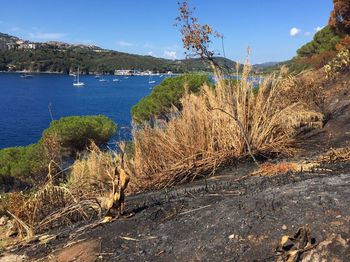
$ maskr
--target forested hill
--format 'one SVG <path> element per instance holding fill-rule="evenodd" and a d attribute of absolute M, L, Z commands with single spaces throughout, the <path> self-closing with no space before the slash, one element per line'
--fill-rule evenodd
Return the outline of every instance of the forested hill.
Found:
<path fill-rule="evenodd" d="M 20 71 L 25 70 L 33 72 L 51 72 L 68 73 L 76 70 L 77 65 L 80 65 L 81 73 L 112 73 L 117 69 L 124 69 L 149 70 L 163 72 L 171 71 L 175 73 L 181 73 L 191 71 L 210 71 L 210 65 L 199 59 L 179 60 L 174 60 L 131 54 L 110 50 L 106 50 L 96 46 L 88 45 L 75 45 L 59 42 L 34 43 L 20 39 L 16 37 L 0 33 L 0 70 L 4 71 L 15 70 Z M 235 63 L 227 58 L 216 57 L 217 63 L 226 67 L 235 68 Z"/>

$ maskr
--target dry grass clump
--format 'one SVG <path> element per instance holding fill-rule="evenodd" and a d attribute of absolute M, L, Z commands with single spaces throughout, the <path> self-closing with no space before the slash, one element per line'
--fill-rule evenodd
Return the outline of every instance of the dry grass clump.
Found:
<path fill-rule="evenodd" d="M 73 191 L 75 195 L 80 195 L 85 197 L 96 197 L 101 196 L 110 191 L 111 187 L 111 180 L 114 174 L 118 161 L 116 155 L 111 151 L 106 152 L 102 151 L 94 144 L 89 147 L 87 155 L 76 160 L 73 165 L 68 180 L 68 184 L 69 188 Z"/>
<path fill-rule="evenodd" d="M 269 162 L 262 164 L 258 169 L 251 174 L 254 176 L 275 176 L 279 174 L 284 174 L 288 172 L 295 172 L 297 171 L 299 166 L 298 165 L 297 163 L 290 162 L 272 163 Z"/>
<path fill-rule="evenodd" d="M 117 163 L 117 158 L 110 152 L 103 152 L 94 144 L 92 144 L 86 157 L 76 160 L 72 167 L 72 170 L 68 179 L 68 183 L 64 185 L 57 185 L 53 176 L 49 172 L 48 177 L 48 182 L 33 192 L 28 194 L 15 193 L 8 196 L 8 204 L 1 208 L 6 211 L 13 217 L 17 225 L 18 232 L 21 237 L 25 236 L 29 238 L 41 232 L 53 227 L 70 224 L 77 221 L 90 219 L 97 215 L 101 215 L 102 209 L 101 202 L 107 197 L 107 193 L 111 191 L 112 185 L 111 183 Z"/>
<path fill-rule="evenodd" d="M 273 163 L 267 162 L 260 165 L 258 169 L 251 173 L 251 175 L 256 176 L 274 176 L 280 174 L 284 174 L 288 172 L 294 173 L 301 172 L 312 172 L 318 170 L 326 171 L 330 171 L 330 169 L 321 168 L 319 167 L 323 164 L 350 161 L 350 147 L 345 147 L 343 148 L 331 149 L 325 153 L 316 158 L 314 161 L 297 163 L 295 162 L 287 162 Z"/>
<path fill-rule="evenodd" d="M 144 188 L 158 188 L 175 184 L 195 177 L 211 170 L 217 166 L 237 158 L 247 156 L 250 150 L 253 154 L 268 154 L 277 153 L 289 155 L 293 152 L 292 145 L 298 128 L 317 119 L 322 119 L 322 115 L 309 109 L 302 103 L 288 99 L 287 95 L 290 87 L 285 79 L 265 78 L 256 89 L 253 82 L 249 80 L 250 65 L 245 65 L 241 81 L 236 82 L 226 80 L 216 71 L 216 89 L 204 86 L 199 95 L 187 94 L 181 101 L 181 111 L 174 108 L 172 114 L 174 118 L 168 122 L 160 122 L 155 127 L 145 126 L 134 131 L 135 153 L 134 166 L 138 179 Z"/>
<path fill-rule="evenodd" d="M 287 93 L 286 95 L 291 102 L 297 102 L 307 104 L 309 108 L 324 113 L 325 110 L 326 100 L 328 96 L 326 86 L 326 80 L 321 72 L 317 71 L 309 71 L 297 76 L 288 76 L 283 80 L 286 84 L 287 89 Z"/>
<path fill-rule="evenodd" d="M 63 185 L 57 185 L 53 175 L 48 173 L 48 182 L 31 193 L 24 194 L 16 193 L 7 196 L 7 201 L 1 201 L 0 206 L 1 210 L 7 210 L 14 220 L 20 236 L 30 238 L 37 234 L 50 228 L 65 225 L 69 225 L 76 221 L 85 220 L 89 220 L 96 216 L 101 217 L 102 211 L 108 209 L 105 205 L 112 203 L 113 207 L 115 203 L 111 202 L 111 198 L 116 199 L 120 207 L 120 214 L 124 206 L 125 190 L 128 184 L 128 177 L 130 173 L 125 163 L 124 157 L 125 143 L 121 148 L 122 153 L 118 154 L 112 151 L 105 152 L 101 150 L 93 143 L 88 150 L 86 155 L 75 161 L 72 167 L 67 183 Z"/>
<path fill-rule="evenodd" d="M 330 62 L 323 67 L 327 79 L 334 79 L 342 72 L 348 71 L 349 70 L 350 60 L 350 53 L 349 49 L 345 48 L 342 48 L 338 53 Z"/>
<path fill-rule="evenodd" d="M 80 201 L 75 197 L 73 195 L 68 188 L 61 186 L 53 185 L 50 181 L 34 193 L 23 195 L 25 194 L 16 194 L 10 198 L 12 205 L 7 207 L 7 211 L 14 219 L 17 225 L 18 234 L 22 237 L 30 238 L 39 233 L 56 226 L 71 224 L 76 221 L 84 219 L 89 219 L 95 212 L 99 208 L 97 204 L 92 201 Z"/>
<path fill-rule="evenodd" d="M 299 163 L 295 162 L 285 162 L 273 163 L 267 162 L 260 165 L 258 169 L 251 173 L 252 176 L 275 176 L 281 174 L 285 174 L 289 172 L 291 173 L 304 172 L 313 172 L 319 169 L 320 165 L 319 161 L 313 161 L 311 162 L 303 162 Z M 327 170 L 325 169 L 321 169 L 325 171 Z"/>
<path fill-rule="evenodd" d="M 341 162 L 350 161 L 350 147 L 345 147 L 343 148 L 331 149 L 321 156 L 319 160 L 320 162 L 327 163 Z"/>

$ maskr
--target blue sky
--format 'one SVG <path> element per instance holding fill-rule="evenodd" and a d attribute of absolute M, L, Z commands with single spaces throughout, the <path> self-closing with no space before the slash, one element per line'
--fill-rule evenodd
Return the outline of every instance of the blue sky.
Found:
<path fill-rule="evenodd" d="M 101 47 L 125 52 L 169 58 L 183 58 L 184 56 L 179 29 L 173 26 L 177 15 L 177 0 L 62 0 L 58 1 L 38 0 L 1 0 L 0 23 L 0 32 L 11 34 L 26 39 L 39 42 L 53 40 L 75 43 L 95 44 Z M 301 45 L 311 40 L 317 29 L 327 24 L 330 11 L 332 11 L 332 0 L 251 0 L 247 1 L 237 0 L 190 0 L 191 5 L 196 7 L 195 14 L 201 23 L 207 23 L 224 35 L 226 57 L 243 62 L 248 45 L 251 49 L 251 62 L 256 63 L 286 60 L 292 58 Z M 213 50 L 221 52 L 220 43 L 213 43 Z"/>

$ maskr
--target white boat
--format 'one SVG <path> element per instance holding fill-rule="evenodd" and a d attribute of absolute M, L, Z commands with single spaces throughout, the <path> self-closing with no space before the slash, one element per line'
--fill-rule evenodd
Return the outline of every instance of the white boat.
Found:
<path fill-rule="evenodd" d="M 79 65 L 78 67 L 76 80 L 77 81 L 73 82 L 73 86 L 83 86 L 86 84 L 84 82 L 80 82 L 79 79 Z"/>
<path fill-rule="evenodd" d="M 32 78 L 33 76 L 29 74 L 24 74 L 19 77 L 23 78 Z"/>
<path fill-rule="evenodd" d="M 116 82 L 120 81 L 120 80 L 116 78 L 111 81 Z"/>
<path fill-rule="evenodd" d="M 99 82 L 107 82 L 108 80 L 102 77 L 102 78 L 99 79 Z"/>
<path fill-rule="evenodd" d="M 152 81 L 152 76 L 150 75 L 148 84 L 149 82 L 149 84 L 153 84 L 157 81 L 153 80 Z"/>

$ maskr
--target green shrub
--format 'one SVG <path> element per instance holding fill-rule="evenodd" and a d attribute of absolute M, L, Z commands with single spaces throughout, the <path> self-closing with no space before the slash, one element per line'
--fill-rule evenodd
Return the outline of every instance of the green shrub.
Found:
<path fill-rule="evenodd" d="M 57 136 L 60 142 L 63 147 L 68 148 L 72 150 L 80 150 L 85 149 L 88 145 L 90 140 L 93 140 L 97 145 L 101 145 L 108 142 L 108 141 L 116 131 L 116 124 L 112 120 L 105 116 L 101 115 L 95 116 L 78 116 L 64 117 L 57 120 L 52 121 L 49 128 L 43 132 L 42 141 L 44 142 L 48 137 Z"/>
<path fill-rule="evenodd" d="M 17 147 L 7 148 L 0 150 L 0 179 L 4 182 L 11 177 L 27 182 L 31 182 L 33 176 L 37 175 L 38 173 L 42 173 L 44 166 L 46 163 L 45 157 L 43 157 L 43 147 L 39 144 L 34 144 L 24 147 Z"/>
<path fill-rule="evenodd" d="M 62 118 L 56 121 L 52 121 L 49 128 L 44 131 L 42 137 L 38 143 L 26 146 L 7 148 L 0 150 L 0 181 L 2 185 L 0 191 L 7 191 L 4 187 L 8 188 L 12 185 L 18 182 L 23 182 L 32 185 L 37 181 L 41 180 L 47 175 L 49 161 L 53 160 L 56 162 L 63 157 L 60 149 L 63 147 L 71 152 L 85 149 L 92 139 L 98 146 L 106 143 L 116 131 L 116 124 L 110 119 L 101 115 L 97 116 L 75 116 Z"/>
<path fill-rule="evenodd" d="M 148 121 L 154 117 L 158 117 L 165 118 L 170 109 L 172 105 L 178 106 L 180 103 L 180 99 L 183 95 L 185 91 L 185 85 L 190 93 L 197 93 L 203 85 L 205 83 L 209 84 L 210 80 L 208 75 L 198 74 L 187 74 L 180 76 L 166 79 L 159 85 L 154 88 L 151 94 L 147 96 L 142 99 L 132 108 L 131 112 L 133 120 L 138 123 L 145 121 Z"/>

